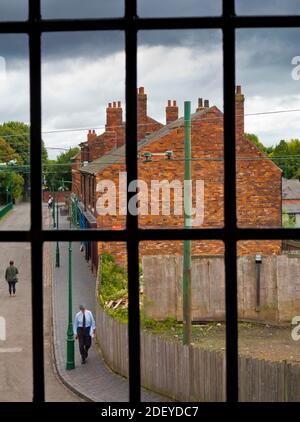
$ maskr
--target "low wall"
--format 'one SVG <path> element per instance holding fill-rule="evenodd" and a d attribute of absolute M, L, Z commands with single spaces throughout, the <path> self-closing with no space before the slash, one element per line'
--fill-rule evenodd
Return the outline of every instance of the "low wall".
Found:
<path fill-rule="evenodd" d="M 4 217 L 7 213 L 13 209 L 13 204 L 11 203 L 8 204 L 2 207 L 0 207 L 0 219 Z"/>
<path fill-rule="evenodd" d="M 225 353 L 221 352 L 204 350 L 194 346 L 184 346 L 176 342 L 167 341 L 156 335 L 141 332 L 141 381 L 143 386 L 159 393 L 180 401 L 191 401 L 218 402 L 226 400 L 226 376 Z M 269 402 L 300 401 L 300 366 L 289 364 L 285 362 L 271 362 L 239 356 L 239 401 Z M 128 378 L 128 327 L 107 315 L 97 301 L 96 306 L 96 328 L 98 342 L 105 360 L 112 370 Z"/>
<path fill-rule="evenodd" d="M 70 191 L 61 191 L 55 192 L 47 191 L 43 191 L 43 195 L 42 196 L 43 198 L 43 202 L 48 202 L 49 196 L 50 194 L 54 197 L 57 202 L 66 202 L 66 199 L 69 198 L 70 194 Z"/>
<path fill-rule="evenodd" d="M 281 255 L 279 256 L 263 256 L 260 266 L 260 292 L 261 302 L 260 311 L 256 310 L 256 269 L 255 258 L 248 256 L 238 257 L 237 267 L 238 273 L 238 314 L 240 319 L 281 322 L 290 322 L 295 315 L 300 315 L 300 257 L 295 255 Z M 144 308 L 146 318 L 158 320 L 163 320 L 169 317 L 182 321 L 182 280 L 183 260 L 182 256 L 144 256 L 142 262 L 145 287 L 144 292 Z M 192 316 L 194 321 L 215 320 L 225 320 L 225 282 L 224 257 L 192 257 Z"/>

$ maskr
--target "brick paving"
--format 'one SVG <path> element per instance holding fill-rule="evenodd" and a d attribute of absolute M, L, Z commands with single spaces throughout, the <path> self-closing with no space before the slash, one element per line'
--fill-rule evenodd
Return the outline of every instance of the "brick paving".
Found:
<path fill-rule="evenodd" d="M 78 393 L 87 400 L 101 402 L 124 402 L 128 401 L 128 380 L 114 373 L 109 369 L 101 358 L 94 346 L 90 350 L 89 357 L 85 365 L 81 365 L 80 360 L 80 356 L 77 342 L 75 342 L 75 370 L 66 370 L 66 339 L 68 312 L 68 243 L 60 242 L 60 268 L 55 268 L 55 249 L 56 245 L 52 244 L 52 263 L 53 285 L 52 291 L 53 311 L 54 350 L 57 370 L 63 381 L 72 389 Z M 92 274 L 88 264 L 85 260 L 84 253 L 80 251 L 80 243 L 72 243 L 72 253 L 73 263 L 72 267 L 73 275 L 73 315 L 77 312 L 79 304 L 84 303 L 90 311 L 94 311 L 95 303 L 95 278 Z M 150 391 L 142 389 L 142 401 L 157 402 L 164 401 L 168 401 L 168 399 Z M 68 223 L 64 217 L 60 217 L 60 228 L 69 228 Z"/>

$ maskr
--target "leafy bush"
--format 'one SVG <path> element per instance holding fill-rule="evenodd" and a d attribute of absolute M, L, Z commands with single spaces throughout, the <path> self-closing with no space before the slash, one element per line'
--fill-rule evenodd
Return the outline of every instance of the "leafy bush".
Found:
<path fill-rule="evenodd" d="M 113 255 L 107 253 L 103 253 L 101 257 L 101 270 L 100 277 L 99 290 L 100 300 L 105 304 L 112 300 L 117 300 L 123 297 L 128 294 L 127 285 L 127 271 L 117 264 Z"/>

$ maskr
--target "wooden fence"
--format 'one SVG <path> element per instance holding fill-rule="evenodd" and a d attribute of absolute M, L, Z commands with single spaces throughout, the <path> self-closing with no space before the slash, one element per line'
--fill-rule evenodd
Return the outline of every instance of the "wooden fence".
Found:
<path fill-rule="evenodd" d="M 260 266 L 260 309 L 256 307 L 257 288 L 256 275 L 256 265 L 254 256 L 240 256 L 237 261 L 238 303 L 238 315 L 240 320 L 290 322 L 295 315 L 300 315 L 300 255 L 263 256 Z M 179 256 L 157 256 L 144 256 L 142 260 L 144 281 L 144 310 L 146 319 L 163 320 L 169 317 L 182 321 L 182 286 L 183 258 Z M 197 256 L 192 259 L 191 285 L 192 289 L 192 316 L 194 321 L 213 320 L 225 320 L 225 283 L 224 256 Z"/>
<path fill-rule="evenodd" d="M 180 401 L 218 402 L 226 400 L 226 369 L 224 352 L 211 351 L 192 346 L 188 347 L 178 343 L 165 340 L 158 336 L 145 332 L 141 332 L 141 375 L 142 385 L 147 388 Z M 239 356 L 239 400 L 246 402 L 281 402 L 288 401 L 295 402 L 300 401 L 300 366 L 283 362 L 272 362 Z M 116 372 L 126 377 L 128 376 L 127 325 L 122 324 L 106 314 L 102 307 L 96 305 L 97 338 L 104 358 L 109 367 Z"/>

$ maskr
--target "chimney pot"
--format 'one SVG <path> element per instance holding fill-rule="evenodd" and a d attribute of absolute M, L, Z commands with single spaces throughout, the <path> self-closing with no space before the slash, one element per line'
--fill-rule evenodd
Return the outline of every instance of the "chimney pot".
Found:
<path fill-rule="evenodd" d="M 108 103 L 108 107 L 111 108 L 112 107 L 112 103 Z"/>
<path fill-rule="evenodd" d="M 201 108 L 203 107 L 203 100 L 204 99 L 200 98 L 198 100 L 198 107 Z"/>
<path fill-rule="evenodd" d="M 113 107 L 116 108 L 116 102 L 114 100 L 113 105 Z"/>
<path fill-rule="evenodd" d="M 239 94 L 241 94 L 242 93 L 241 89 L 241 85 L 237 85 L 236 89 L 236 93 Z"/>
<path fill-rule="evenodd" d="M 121 101 L 118 101 L 118 108 L 121 108 Z"/>
<path fill-rule="evenodd" d="M 176 107 L 177 105 L 177 103 L 175 99 L 173 102 L 173 106 Z"/>
<path fill-rule="evenodd" d="M 144 87 L 140 87 L 138 91 L 139 94 L 144 94 Z"/>
<path fill-rule="evenodd" d="M 209 100 L 205 99 L 207 100 L 204 100 L 204 106 L 205 108 L 209 108 Z"/>
<path fill-rule="evenodd" d="M 171 105 L 171 100 L 168 100 L 168 107 L 172 106 Z"/>

